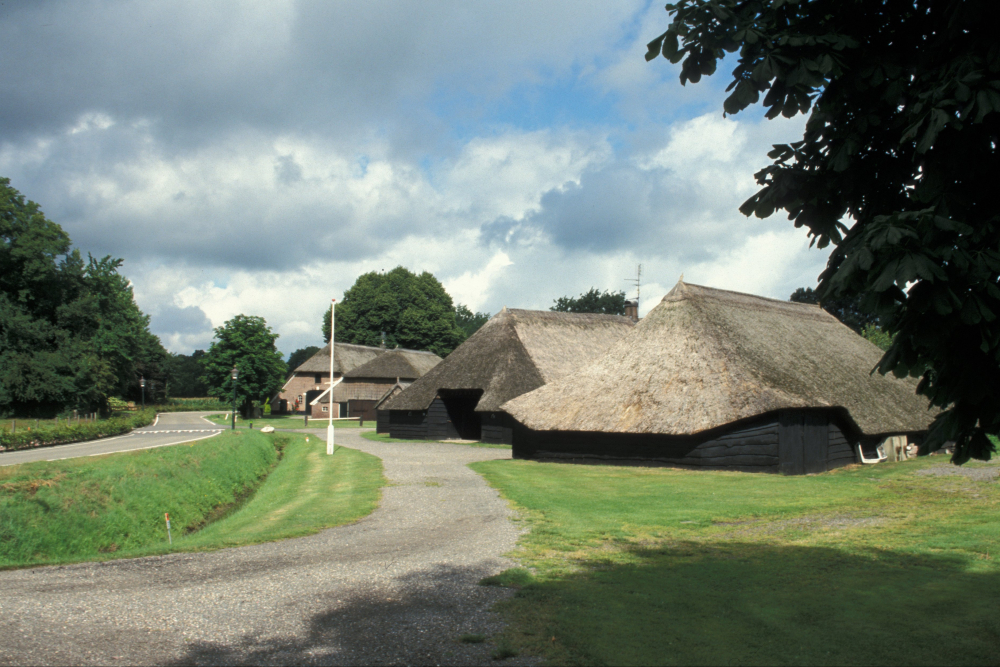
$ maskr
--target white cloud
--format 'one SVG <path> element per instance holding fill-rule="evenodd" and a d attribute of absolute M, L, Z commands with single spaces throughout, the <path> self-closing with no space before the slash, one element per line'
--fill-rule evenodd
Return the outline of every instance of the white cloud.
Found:
<path fill-rule="evenodd" d="M 493 313 L 503 306 L 548 308 L 554 299 L 590 289 L 626 289 L 638 262 L 644 265 L 643 313 L 684 274 L 691 281 L 784 297 L 795 287 L 812 284 L 826 253 L 805 250 L 804 236 L 783 219 L 747 220 L 736 209 L 756 188 L 752 174 L 766 164 L 769 145 L 801 136 L 802 119 L 761 121 L 747 115 L 721 117 L 723 73 L 682 89 L 669 62 L 644 62 L 645 43 L 664 29 L 668 19 L 661 6 L 636 1 L 424 3 L 270 3 L 249 8 L 191 2 L 109 4 L 82 0 L 54 12 L 49 5 L 19 5 L 0 20 L 0 48 L 12 93 L 0 101 L 0 172 L 65 228 L 83 250 L 124 257 L 139 302 L 170 349 L 187 352 L 211 340 L 211 328 L 240 313 L 265 316 L 285 352 L 319 342 L 321 311 L 365 272 L 402 266 L 435 274 L 458 302 Z"/>

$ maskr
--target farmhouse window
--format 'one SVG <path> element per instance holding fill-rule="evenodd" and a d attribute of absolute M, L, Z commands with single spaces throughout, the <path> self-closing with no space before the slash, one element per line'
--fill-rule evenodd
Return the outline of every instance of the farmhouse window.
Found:
<path fill-rule="evenodd" d="M 316 384 L 320 384 L 322 380 L 322 378 L 321 374 L 316 373 L 314 377 L 315 383 Z"/>
<path fill-rule="evenodd" d="M 329 410 L 328 406 L 323 406 L 322 408 L 322 412 L 327 413 L 329 412 Z"/>

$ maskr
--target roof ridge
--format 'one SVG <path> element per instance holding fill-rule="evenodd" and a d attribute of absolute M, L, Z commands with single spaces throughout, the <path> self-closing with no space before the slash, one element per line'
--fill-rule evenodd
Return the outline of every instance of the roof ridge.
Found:
<path fill-rule="evenodd" d="M 818 310 L 826 313 L 819 304 L 812 304 L 779 299 L 726 289 L 688 283 L 679 281 L 661 300 L 661 302 L 674 302 L 702 292 L 707 296 L 716 295 L 730 297 L 734 300 L 763 302 L 767 305 L 779 308 L 789 308 Z M 696 288 L 689 292 L 687 288 Z"/>

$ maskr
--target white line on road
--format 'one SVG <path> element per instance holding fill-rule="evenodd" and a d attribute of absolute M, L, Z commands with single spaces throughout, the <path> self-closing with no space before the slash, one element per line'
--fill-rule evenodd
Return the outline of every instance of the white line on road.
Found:
<path fill-rule="evenodd" d="M 100 456 L 144 450 L 163 447 L 189 443 L 213 437 L 220 434 L 222 432 L 215 432 L 208 435 L 179 442 L 173 442 L 147 446 L 141 447 L 137 447 L 124 450 L 109 452 L 102 452 L 86 455 L 87 457 Z M 65 460 L 79 457 L 60 457 L 62 458 L 44 459 L 47 461 L 56 461 Z"/>

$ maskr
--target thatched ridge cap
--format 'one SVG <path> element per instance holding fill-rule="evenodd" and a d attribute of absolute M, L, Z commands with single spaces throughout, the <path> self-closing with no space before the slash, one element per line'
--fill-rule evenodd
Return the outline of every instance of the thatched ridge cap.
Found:
<path fill-rule="evenodd" d="M 595 313 L 575 313 L 558 311 L 519 309 L 510 309 L 505 309 L 499 313 L 510 317 L 517 323 L 523 322 L 527 323 L 541 321 L 569 323 L 626 322 L 634 324 L 630 318 L 624 316 Z"/>
<path fill-rule="evenodd" d="M 687 300 L 695 301 L 702 300 L 712 300 L 743 307 L 781 311 L 800 317 L 814 317 L 818 316 L 823 319 L 837 319 L 818 305 L 782 300 L 734 291 L 692 284 L 679 281 L 663 298 L 660 303 L 669 303 Z"/>

